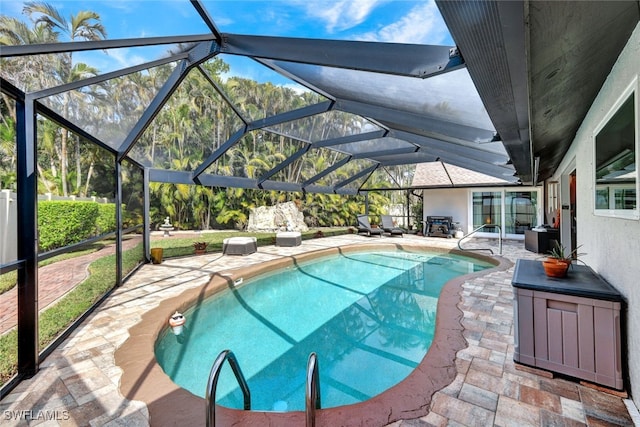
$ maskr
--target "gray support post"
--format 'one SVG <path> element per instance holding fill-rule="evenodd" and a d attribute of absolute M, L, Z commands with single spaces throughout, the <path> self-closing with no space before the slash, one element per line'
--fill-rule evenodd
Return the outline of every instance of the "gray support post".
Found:
<path fill-rule="evenodd" d="M 120 286 L 122 283 L 122 227 L 123 229 L 122 220 L 122 186 L 121 161 L 116 158 L 115 163 L 116 185 L 115 193 L 116 215 L 116 286 Z"/>
<path fill-rule="evenodd" d="M 410 190 L 406 190 L 406 205 L 407 225 L 407 229 L 411 230 L 410 221 L 411 212 L 410 211 Z"/>
<path fill-rule="evenodd" d="M 150 255 L 150 193 L 149 186 L 150 182 L 149 175 L 149 168 L 145 167 L 143 170 L 143 186 L 144 190 L 143 211 L 143 242 L 145 262 L 147 263 L 151 262 Z"/>
<path fill-rule="evenodd" d="M 36 374 L 38 370 L 38 265 L 37 258 L 38 254 L 37 225 L 37 183 L 36 162 L 37 162 L 35 104 L 32 98 L 27 96 L 26 100 L 16 99 L 17 122 L 16 124 L 17 140 L 17 225 L 19 238 L 17 243 L 18 253 L 18 259 L 24 261 L 23 268 L 18 269 L 17 289 L 18 299 L 18 317 L 17 321 L 18 343 L 18 374 L 28 378 Z"/>

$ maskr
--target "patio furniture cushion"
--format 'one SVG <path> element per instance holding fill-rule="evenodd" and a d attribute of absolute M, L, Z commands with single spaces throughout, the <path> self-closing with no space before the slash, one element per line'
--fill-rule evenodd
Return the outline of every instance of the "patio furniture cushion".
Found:
<path fill-rule="evenodd" d="M 280 246 L 282 247 L 289 246 L 287 247 L 299 246 L 301 243 L 301 232 L 291 231 L 293 232 L 278 232 L 276 235 L 276 246 Z"/>
<path fill-rule="evenodd" d="M 223 240 L 223 254 L 230 255 L 246 255 L 257 252 L 257 239 L 254 237 L 231 237 Z"/>

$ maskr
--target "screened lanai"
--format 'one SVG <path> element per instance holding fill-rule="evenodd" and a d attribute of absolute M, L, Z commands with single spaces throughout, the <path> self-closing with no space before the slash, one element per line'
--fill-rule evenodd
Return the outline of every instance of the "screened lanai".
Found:
<path fill-rule="evenodd" d="M 14 154 L 3 157 L 9 170 L 2 182 L 6 192 L 16 203 L 16 231 L 7 241 L 18 250 L 2 259 L 2 275 L 17 274 L 17 322 L 18 374 L 5 389 L 37 371 L 39 361 L 69 333 L 52 333 L 54 340 L 38 341 L 49 327 L 37 289 L 52 279 L 43 262 L 85 246 L 115 239 L 115 257 L 107 261 L 104 293 L 98 292 L 97 303 L 108 295 L 109 283 L 119 284 L 142 262 L 149 261 L 150 221 L 149 187 L 159 183 L 186 184 L 192 187 L 232 188 L 344 195 L 363 194 L 372 189 L 409 189 L 416 164 L 438 160 L 518 184 L 519 178 L 471 80 L 462 55 L 455 46 L 276 36 L 268 25 L 253 34 L 234 33 L 233 17 L 226 16 L 220 2 L 191 2 L 179 3 L 142 2 L 142 8 L 160 6 L 159 14 L 179 13 L 191 30 L 185 35 L 170 27 L 154 28 L 155 37 L 109 38 L 109 22 L 98 21 L 93 14 L 84 15 L 86 25 L 65 39 L 52 33 L 64 33 L 71 23 L 44 4 L 33 3 L 24 5 L 33 26 L 30 31 L 14 17 L 3 16 L 2 57 L 3 122 L 15 130 Z M 114 206 L 112 216 L 94 236 L 77 242 L 52 242 L 42 223 L 48 201 L 56 198 L 103 199 Z M 172 194 L 162 202 L 168 206 L 180 194 Z M 140 25 L 139 19 L 117 25 Z"/>
<path fill-rule="evenodd" d="M 1 265 L 0 273 L 18 272 L 18 376 L 13 383 L 36 372 L 40 358 L 48 353 L 38 345 L 38 263 L 73 249 L 73 244 L 43 251 L 38 228 L 38 197 L 57 189 L 66 195 L 71 193 L 51 170 L 73 177 L 81 189 L 94 182 L 93 197 L 109 199 L 114 205 L 114 230 L 81 243 L 85 244 L 111 236 L 117 243 L 109 279 L 119 285 L 138 264 L 149 260 L 149 187 L 159 183 L 186 184 L 195 192 L 201 186 L 306 193 L 357 195 L 380 189 L 409 189 L 417 163 L 442 162 L 494 177 L 513 185 L 536 184 L 542 164 L 548 172 L 565 146 L 548 161 L 531 145 L 527 109 L 525 60 L 524 25 L 519 18 L 510 33 L 501 26 L 479 28 L 493 17 L 506 21 L 523 13 L 522 3 L 479 2 L 430 2 L 430 11 L 446 21 L 449 44 L 424 44 L 407 41 L 372 41 L 343 38 L 295 37 L 283 34 L 288 15 L 270 17 L 273 25 L 253 25 L 250 32 L 238 32 L 224 2 L 191 0 L 186 2 L 141 2 L 137 15 L 127 15 L 117 24 L 140 29 L 138 38 L 113 38 L 96 26 L 88 33 L 70 33 L 66 39 L 54 35 L 69 30 L 56 25 L 56 16 L 33 6 L 32 22 L 43 24 L 39 31 L 29 31 L 3 15 L 0 76 L 5 122 L 14 133 L 6 138 L 14 147 L 15 155 L 3 157 L 3 187 L 14 191 L 17 206 L 16 257 Z M 144 7 L 187 24 L 189 28 L 157 25 L 148 37 Z M 53 158 L 62 157 L 63 149 L 89 160 L 89 169 L 69 164 L 53 165 Z M 141 243 L 131 261 L 123 255 L 123 242 L 136 240 Z M 477 45 L 467 29 L 472 22 L 483 35 Z M 51 129 L 65 144 L 59 147 L 50 144 Z"/>
<path fill-rule="evenodd" d="M 9 73 L 6 83 L 28 93 L 39 113 L 73 128 L 88 140 L 148 170 L 152 181 L 297 191 L 354 194 L 371 186 L 371 177 L 402 165 L 441 160 L 514 182 L 518 181 L 508 155 L 486 112 L 456 47 L 330 40 L 318 40 L 236 34 L 219 30 L 205 3 L 190 4 L 194 11 L 194 29 L 201 28 L 205 35 L 156 37 L 151 39 L 82 41 L 33 46 L 6 46 L 2 54 L 8 68 L 22 64 L 25 59 L 47 54 L 99 51 L 114 55 L 115 50 L 137 46 L 161 45 L 164 49 L 155 60 L 50 87 L 57 79 L 15 79 L 20 73 Z M 194 140 L 172 141 L 161 146 L 150 135 L 155 117 L 163 108 L 171 109 L 173 96 L 185 96 L 184 88 L 197 86 L 201 96 L 213 100 L 216 117 Z M 256 70 L 254 74 L 267 75 L 267 84 L 281 90 L 257 102 L 247 102 L 247 97 L 256 96 L 224 83 L 230 79 L 241 82 L 246 69 Z M 250 174 L 232 160 L 237 150 L 265 155 L 271 159 Z M 198 145 L 199 160 L 181 164 L 182 159 L 172 159 L 166 152 L 171 144 Z M 286 172 L 303 163 L 310 163 L 324 152 L 331 152 L 331 162 L 315 168 L 305 168 L 293 178 Z M 145 94 L 127 94 L 127 86 L 132 87 L 146 76 Z M 210 117 L 211 112 L 194 109 L 191 114 Z M 282 141 L 276 149 L 258 141 Z M 110 88 L 118 87 L 123 93 L 115 94 Z M 222 75 L 216 67 L 229 67 Z M 285 104 L 278 96 L 290 98 Z M 66 97 L 74 100 L 72 104 L 64 101 Z"/>

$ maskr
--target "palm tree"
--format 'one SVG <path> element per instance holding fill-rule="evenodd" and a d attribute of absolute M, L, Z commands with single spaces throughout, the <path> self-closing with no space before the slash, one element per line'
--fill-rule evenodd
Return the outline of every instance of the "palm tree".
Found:
<path fill-rule="evenodd" d="M 70 41 L 82 40 L 93 41 L 106 38 L 106 31 L 101 23 L 99 14 L 91 11 L 81 11 L 75 15 L 71 15 L 69 21 L 53 6 L 45 2 L 27 2 L 22 10 L 33 20 L 36 27 L 43 25 L 53 32 L 59 31 Z M 67 176 L 68 172 L 68 153 L 67 144 L 69 137 L 69 130 L 63 129 L 61 136 L 60 152 L 61 158 L 60 170 L 63 195 L 68 196 Z M 64 84 L 82 76 L 73 73 L 79 69 L 73 65 L 72 52 L 60 55 L 63 59 L 58 70 L 58 74 Z M 71 102 L 69 94 L 65 93 L 63 97 L 62 113 L 63 117 L 69 117 L 70 106 Z"/>
<path fill-rule="evenodd" d="M 29 55 L 24 57 L 1 59 L 0 66 L 3 71 L 3 75 L 13 82 L 16 86 L 27 92 L 44 88 L 56 84 L 50 70 L 58 68 L 56 64 L 59 60 L 58 55 Z M 31 28 L 21 21 L 12 17 L 0 16 L 0 45 L 13 45 L 32 44 L 53 43 L 58 41 L 58 34 L 44 25 L 35 25 Z M 8 111 L 14 121 L 15 121 L 15 111 Z M 8 97 L 2 93 L 4 101 L 8 104 Z"/>

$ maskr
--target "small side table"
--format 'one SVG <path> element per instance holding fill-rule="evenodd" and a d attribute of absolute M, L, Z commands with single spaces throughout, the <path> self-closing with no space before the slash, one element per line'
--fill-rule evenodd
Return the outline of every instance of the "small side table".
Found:
<path fill-rule="evenodd" d="M 223 254 L 230 255 L 246 255 L 254 253 L 257 251 L 257 239 L 254 237 L 231 237 L 223 240 Z"/>
<path fill-rule="evenodd" d="M 276 235 L 276 246 L 285 247 L 292 247 L 301 245 L 301 232 L 292 231 L 294 232 L 278 232 Z"/>

